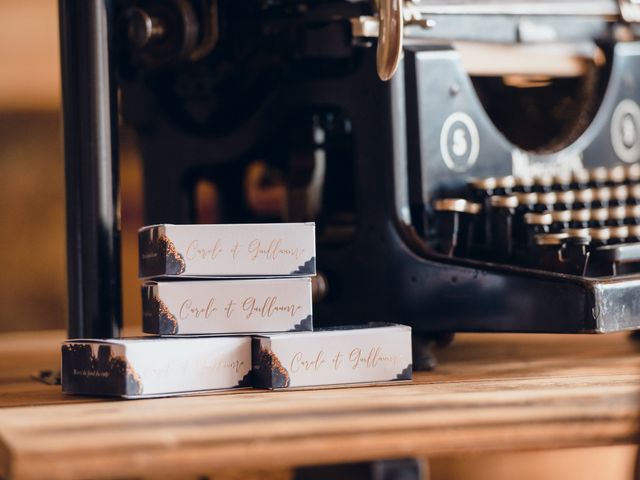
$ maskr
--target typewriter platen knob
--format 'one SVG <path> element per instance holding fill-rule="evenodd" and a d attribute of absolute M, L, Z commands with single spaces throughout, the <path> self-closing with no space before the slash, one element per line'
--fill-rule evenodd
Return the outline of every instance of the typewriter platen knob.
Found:
<path fill-rule="evenodd" d="M 376 62 L 378 75 L 384 81 L 391 79 L 397 68 L 401 58 L 403 46 L 403 29 L 404 25 L 403 0 L 379 0 L 379 31 Z"/>
<path fill-rule="evenodd" d="M 163 65 L 188 60 L 197 61 L 207 55 L 216 46 L 218 38 L 218 25 L 217 0 L 205 0 L 197 3 L 199 8 L 195 8 L 193 3 L 187 0 L 150 0 L 141 2 L 139 6 L 129 8 L 123 12 L 120 22 L 121 33 L 125 40 L 134 50 L 135 56 L 148 65 Z"/>
<path fill-rule="evenodd" d="M 160 37 L 164 32 L 164 26 L 159 19 L 152 17 L 149 13 L 139 7 L 134 7 L 127 10 L 124 15 L 123 24 L 123 32 L 126 37 L 134 48 L 139 49 L 143 48 L 155 37 Z"/>

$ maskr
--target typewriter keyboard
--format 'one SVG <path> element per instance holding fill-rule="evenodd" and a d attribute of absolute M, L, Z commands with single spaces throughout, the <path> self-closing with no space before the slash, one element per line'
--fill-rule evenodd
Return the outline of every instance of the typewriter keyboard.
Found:
<path fill-rule="evenodd" d="M 640 163 L 629 166 L 585 170 L 561 176 L 529 178 L 508 177 L 473 179 L 468 184 L 468 193 L 462 198 L 441 198 L 433 201 L 429 234 L 430 244 L 439 252 L 448 256 L 469 258 L 583 276 L 594 277 L 640 273 Z"/>

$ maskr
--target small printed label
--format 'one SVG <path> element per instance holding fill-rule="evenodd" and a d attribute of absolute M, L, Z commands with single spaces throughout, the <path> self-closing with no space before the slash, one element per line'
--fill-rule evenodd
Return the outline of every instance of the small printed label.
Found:
<path fill-rule="evenodd" d="M 385 352 L 380 345 L 364 349 L 357 347 L 342 351 L 335 352 L 330 358 L 327 358 L 324 349 L 313 353 L 299 351 L 294 354 L 291 361 L 289 372 L 294 373 L 302 371 L 312 371 L 317 372 L 325 370 L 329 370 L 338 371 L 342 369 L 358 370 L 369 369 L 375 369 L 383 366 L 387 368 L 397 368 L 400 364 L 400 356 Z"/>
<path fill-rule="evenodd" d="M 295 303 L 289 303 L 281 301 L 277 296 L 268 296 L 265 298 L 257 298 L 254 296 L 243 297 L 223 300 L 219 305 L 215 297 L 210 297 L 206 303 L 199 303 L 191 298 L 187 298 L 181 303 L 179 311 L 179 320 L 198 319 L 208 319 L 215 320 L 216 316 L 221 316 L 227 319 L 231 318 L 236 312 L 242 312 L 244 319 L 260 319 L 271 318 L 279 314 L 293 318 L 303 309 L 303 305 Z"/>
<path fill-rule="evenodd" d="M 441 130 L 440 143 L 441 154 L 445 164 L 450 170 L 457 172 L 465 172 L 471 168 L 476 162 L 479 154 L 480 143 L 480 139 L 477 127 L 474 121 L 468 114 L 461 112 L 455 112 L 446 119 Z"/>
<path fill-rule="evenodd" d="M 267 241 L 256 239 L 246 242 L 237 241 L 228 246 L 218 239 L 207 244 L 204 244 L 198 240 L 192 240 L 189 244 L 186 251 L 186 260 L 215 260 L 222 256 L 226 255 L 233 260 L 247 260 L 254 261 L 258 260 L 277 261 L 285 257 L 292 258 L 299 261 L 305 253 L 305 249 L 290 246 L 282 239 L 274 239 Z"/>
<path fill-rule="evenodd" d="M 110 372 L 108 371 L 93 370 L 85 369 L 73 369 L 73 375 L 77 376 L 88 377 L 99 377 L 106 378 L 110 376 Z"/>
<path fill-rule="evenodd" d="M 630 99 L 627 99 L 620 102 L 613 113 L 611 121 L 611 141 L 615 152 L 619 159 L 628 163 L 633 163 L 640 160 L 640 108 L 636 102 Z"/>

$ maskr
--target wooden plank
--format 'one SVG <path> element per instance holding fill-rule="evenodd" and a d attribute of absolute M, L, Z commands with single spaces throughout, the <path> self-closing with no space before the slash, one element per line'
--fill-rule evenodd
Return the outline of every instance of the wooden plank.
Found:
<path fill-rule="evenodd" d="M 250 390 L 228 394 L 134 401 L 100 401 L 60 395 L 59 388 L 36 384 L 23 377 L 39 362 L 56 360 L 61 332 L 38 335 L 26 334 L 0 337 L 0 407 L 0 461 L 0 474 L 16 478 L 104 478 L 116 476 L 196 475 L 222 468 L 247 467 L 247 461 L 262 468 L 286 468 L 294 466 L 410 456 L 432 456 L 460 453 L 624 444 L 637 442 L 640 398 L 640 359 L 637 345 L 621 335 L 599 337 L 577 336 L 463 335 L 453 345 L 440 353 L 441 367 L 435 372 L 417 374 L 413 384 L 339 389 L 269 392 Z M 32 407 L 11 407 L 30 404 L 59 403 L 55 405 Z"/>

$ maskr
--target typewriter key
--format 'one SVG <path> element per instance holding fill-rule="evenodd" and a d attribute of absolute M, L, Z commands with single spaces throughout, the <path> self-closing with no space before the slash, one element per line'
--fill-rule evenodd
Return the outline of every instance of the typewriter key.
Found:
<path fill-rule="evenodd" d="M 573 172 L 572 171 L 571 188 L 574 190 L 582 190 L 588 188 L 589 184 L 589 172 L 585 169 L 581 169 Z"/>
<path fill-rule="evenodd" d="M 628 227 L 629 235 L 627 238 L 627 242 L 631 243 L 640 242 L 640 225 L 629 225 Z"/>
<path fill-rule="evenodd" d="M 556 174 L 552 176 L 552 183 L 553 183 L 552 187 L 553 191 L 561 192 L 562 191 L 566 191 L 571 189 L 572 176 L 571 172 L 562 172 Z"/>
<path fill-rule="evenodd" d="M 627 205 L 625 208 L 625 224 L 630 225 L 640 225 L 640 205 Z"/>
<path fill-rule="evenodd" d="M 589 178 L 589 186 L 593 188 L 604 187 L 607 183 L 609 175 L 609 170 L 605 167 L 599 167 L 592 169 L 588 170 Z"/>
<path fill-rule="evenodd" d="M 564 231 L 568 236 L 568 238 L 578 238 L 591 240 L 590 233 L 588 228 L 569 228 Z"/>
<path fill-rule="evenodd" d="M 600 228 L 589 228 L 588 231 L 591 238 L 590 249 L 597 248 L 601 246 L 606 245 L 610 242 L 611 236 L 611 232 L 610 228 L 606 227 Z"/>
<path fill-rule="evenodd" d="M 593 190 L 593 197 L 592 208 L 605 208 L 609 206 L 612 195 L 612 191 L 610 187 L 600 187 Z"/>
<path fill-rule="evenodd" d="M 507 176 L 503 177 L 490 177 L 478 179 L 472 179 L 467 182 L 474 196 L 474 200 L 481 202 L 490 197 L 496 195 L 504 195 L 511 194 L 515 185 L 515 178 L 511 176 Z"/>
<path fill-rule="evenodd" d="M 571 210 L 576 200 L 576 196 L 574 190 L 567 190 L 565 191 L 561 191 L 556 193 L 556 202 L 554 210 Z"/>
<path fill-rule="evenodd" d="M 537 234 L 535 237 L 535 244 L 539 246 L 555 245 L 556 246 L 562 245 L 567 238 L 569 238 L 568 233 L 547 233 L 545 234 Z"/>
<path fill-rule="evenodd" d="M 612 226 L 612 227 L 624 225 L 626 220 L 627 212 L 627 207 L 623 206 L 617 206 L 615 207 L 610 207 L 608 210 L 607 208 L 608 216 L 606 223 L 607 226 Z"/>
<path fill-rule="evenodd" d="M 611 195 L 610 206 L 618 206 L 625 205 L 628 199 L 629 195 L 629 187 L 626 185 L 619 185 L 611 188 Z"/>
<path fill-rule="evenodd" d="M 524 222 L 526 226 L 526 245 L 535 245 L 535 235 L 547 233 L 550 233 L 550 229 L 553 222 L 552 214 L 548 213 L 528 213 L 524 215 Z"/>
<path fill-rule="evenodd" d="M 623 165 L 618 165 L 608 170 L 607 183 L 610 186 L 615 186 L 624 183 L 627 177 L 627 170 Z"/>
<path fill-rule="evenodd" d="M 570 227 L 573 229 L 581 229 L 589 227 L 589 222 L 591 218 L 591 209 L 580 209 L 578 210 L 571 210 L 571 216 Z"/>
<path fill-rule="evenodd" d="M 546 212 L 551 214 L 553 223 L 552 222 L 551 231 L 553 233 L 557 233 L 562 231 L 570 227 L 571 220 L 571 216 L 572 212 L 569 210 L 556 210 L 558 211 Z"/>
<path fill-rule="evenodd" d="M 628 241 L 629 233 L 629 226 L 620 226 L 610 227 L 610 237 L 609 244 L 617 244 L 624 243 Z"/>
<path fill-rule="evenodd" d="M 491 200 L 490 225 L 490 235 L 488 243 L 491 258 L 497 261 L 504 261 L 511 257 L 513 248 L 513 225 L 514 217 L 518 204 L 518 198 L 515 196 L 493 196 Z"/>
<path fill-rule="evenodd" d="M 533 192 L 540 193 L 551 192 L 553 189 L 553 177 L 549 175 L 543 175 L 534 178 Z"/>
<path fill-rule="evenodd" d="M 494 177 L 489 177 L 485 178 L 474 178 L 470 179 L 467 183 L 474 201 L 480 202 L 484 202 L 485 199 L 495 194 L 496 185 L 496 181 Z"/>
<path fill-rule="evenodd" d="M 609 210 L 606 208 L 597 208 L 595 209 L 591 209 L 589 216 L 588 226 L 592 228 L 597 228 L 606 226 L 606 223 L 609 218 Z"/>
<path fill-rule="evenodd" d="M 640 184 L 629 185 L 629 195 L 627 201 L 628 204 L 633 205 L 640 204 Z"/>
<path fill-rule="evenodd" d="M 531 193 L 533 190 L 534 180 L 530 177 L 515 177 L 515 184 L 513 188 L 514 193 Z"/>
<path fill-rule="evenodd" d="M 542 212 L 549 211 L 553 210 L 555 205 L 557 201 L 557 196 L 556 192 L 545 192 L 541 193 L 536 193 L 536 202 L 534 207 L 534 211 L 538 212 Z"/>
<path fill-rule="evenodd" d="M 640 164 L 636 163 L 625 167 L 625 175 L 626 173 L 625 183 L 629 184 L 633 184 L 639 182 L 640 182 Z"/>
<path fill-rule="evenodd" d="M 594 190 L 589 188 L 575 191 L 575 199 L 574 208 L 577 209 L 591 208 L 593 202 L 594 196 Z"/>
<path fill-rule="evenodd" d="M 548 245 L 560 245 L 569 237 L 567 233 L 547 233 L 545 234 L 537 234 L 535 237 L 535 244 L 539 246 Z"/>
<path fill-rule="evenodd" d="M 495 189 L 497 195 L 509 195 L 513 193 L 515 185 L 516 185 L 516 181 L 515 177 L 511 176 L 504 176 L 502 177 L 496 177 L 495 179 L 496 191 Z"/>
<path fill-rule="evenodd" d="M 518 201 L 518 211 L 522 213 L 522 214 L 527 213 L 534 210 L 536 203 L 538 199 L 538 193 L 528 192 L 530 193 L 516 193 L 515 195 Z"/>
<path fill-rule="evenodd" d="M 470 202 L 465 199 L 441 199 L 435 201 L 433 205 L 436 218 L 436 228 L 437 236 L 436 247 L 438 251 L 449 256 L 467 256 L 470 250 L 471 242 L 473 235 L 473 231 L 474 221 L 481 210 L 481 205 Z"/>

